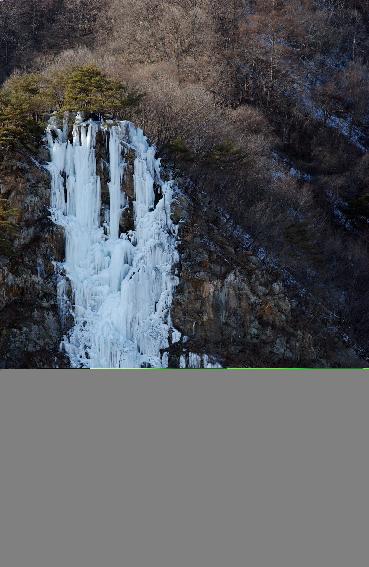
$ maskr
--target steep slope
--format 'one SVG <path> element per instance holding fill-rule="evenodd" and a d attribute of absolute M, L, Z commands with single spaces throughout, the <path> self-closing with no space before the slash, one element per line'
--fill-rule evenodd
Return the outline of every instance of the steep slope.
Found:
<path fill-rule="evenodd" d="M 189 204 L 180 221 L 178 248 L 181 252 L 182 275 L 172 306 L 172 318 L 189 340 L 176 346 L 178 351 L 204 353 L 205 335 L 209 333 L 211 348 L 226 364 L 295 364 L 348 364 L 347 346 L 354 346 L 366 359 L 369 355 L 368 289 L 369 187 L 368 4 L 354 0 L 281 0 L 271 3 L 264 0 L 178 0 L 174 3 L 167 0 L 29 0 L 0 1 L 0 72 L 5 76 L 15 67 L 41 72 L 29 80 L 30 89 L 22 95 L 21 80 L 15 93 L 16 110 L 26 106 L 26 120 L 39 120 L 52 109 L 66 107 L 65 86 L 68 91 L 68 111 L 82 108 L 73 103 L 90 87 L 85 75 L 76 83 L 74 69 L 93 64 L 108 77 L 127 86 L 129 94 L 140 93 L 135 109 L 115 104 L 112 116 L 133 121 L 158 148 L 158 153 L 185 182 L 179 184 Z M 2 111 L 0 95 L 0 140 L 22 135 L 18 128 L 24 121 L 24 112 Z M 261 317 L 264 304 L 282 314 L 272 287 L 274 283 L 291 305 L 273 330 Z M 251 319 L 232 297 L 252 296 Z M 252 277 L 265 294 L 248 289 Z M 302 341 L 293 335 L 300 331 L 312 337 Z M 107 91 L 103 97 L 108 111 L 112 110 Z M 132 215 L 124 218 L 124 224 L 132 228 Z M 178 364 L 175 348 L 169 360 Z M 250 321 L 259 322 L 249 335 Z M 294 347 L 294 342 L 311 345 L 315 347 Z M 100 102 L 89 110 L 100 112 Z M 36 83 L 36 96 L 31 96 Z"/>
<path fill-rule="evenodd" d="M 0 166 L 0 186 L 1 196 L 16 210 L 17 232 L 13 237 L 9 248 L 0 252 L 0 366 L 10 368 L 39 368 L 62 367 L 69 364 L 59 351 L 62 332 L 57 301 L 55 274 L 53 260 L 61 260 L 64 254 L 63 237 L 62 233 L 51 221 L 48 208 L 50 199 L 50 180 L 46 171 L 27 154 L 15 155 Z"/>
<path fill-rule="evenodd" d="M 175 220 L 180 219 L 180 282 L 175 293 L 172 312 L 173 324 L 188 340 L 174 345 L 172 363 L 176 364 L 177 357 L 193 352 L 211 355 L 226 367 L 360 367 L 367 365 L 365 358 L 347 335 L 344 325 L 339 324 L 335 315 L 329 308 L 310 294 L 285 270 L 265 257 L 265 251 L 255 246 L 251 237 L 236 224 L 230 215 L 226 213 L 203 192 L 189 184 L 174 202 Z"/>
<path fill-rule="evenodd" d="M 16 68 L 26 68 L 32 65 L 37 58 L 51 57 L 68 48 L 93 45 L 96 36 L 100 29 L 96 23 L 101 10 L 101 0 L 1 0 L 0 5 L 0 83 Z M 109 5 L 109 0 L 107 0 L 102 4 Z"/>
<path fill-rule="evenodd" d="M 35 159 L 24 153 L 2 167 L 1 181 L 2 193 L 19 212 L 19 231 L 10 256 L 1 258 L 1 365 L 9 367 L 136 367 L 159 366 L 182 367 L 253 366 L 362 366 L 367 364 L 332 314 L 308 295 L 280 268 L 267 262 L 252 240 L 205 190 L 182 178 L 170 181 L 170 168 L 161 166 L 142 132 L 129 123 L 84 122 L 77 117 L 73 132 L 51 123 L 48 132 L 51 163 L 45 147 Z"/>

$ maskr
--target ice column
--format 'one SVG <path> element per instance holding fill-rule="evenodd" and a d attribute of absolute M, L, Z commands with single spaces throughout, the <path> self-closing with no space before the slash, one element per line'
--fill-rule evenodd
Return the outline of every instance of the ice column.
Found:
<path fill-rule="evenodd" d="M 161 181 L 160 162 L 155 156 L 155 148 L 150 146 L 142 131 L 129 122 L 103 123 L 90 121 L 84 122 L 78 116 L 69 141 L 67 128 L 59 129 L 54 121 L 50 122 L 47 131 L 51 160 L 49 166 L 51 177 L 51 210 L 53 221 L 64 228 L 66 243 L 66 260 L 58 269 L 70 283 L 73 296 L 62 304 L 70 305 L 75 324 L 64 339 L 64 347 L 73 367 L 123 368 L 147 366 L 160 367 L 167 364 L 168 357 L 160 355 L 168 346 L 172 328 L 170 309 L 177 278 L 173 273 L 173 267 L 178 260 L 176 244 L 177 228 L 171 221 L 170 209 L 173 192 L 173 183 Z M 109 190 L 110 206 L 108 235 L 101 224 L 101 180 L 97 174 L 96 151 L 96 137 L 99 130 L 108 141 L 108 165 L 110 173 Z M 134 151 L 134 230 L 120 235 L 120 222 L 122 211 L 127 205 L 127 197 L 122 186 L 126 164 L 125 153 Z M 59 290 L 64 294 L 67 287 L 59 278 Z M 65 321 L 66 315 L 64 307 L 63 316 Z"/>

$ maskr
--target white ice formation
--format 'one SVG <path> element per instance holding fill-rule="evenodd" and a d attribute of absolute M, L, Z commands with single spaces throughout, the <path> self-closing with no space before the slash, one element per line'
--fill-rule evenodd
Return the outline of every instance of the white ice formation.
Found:
<path fill-rule="evenodd" d="M 180 368 L 185 369 L 198 369 L 202 368 L 209 369 L 219 369 L 223 368 L 222 366 L 216 359 L 205 354 L 201 355 L 195 353 L 189 352 L 189 353 L 181 355 L 179 364 Z"/>
<path fill-rule="evenodd" d="M 149 144 L 142 131 L 129 122 L 106 122 L 84 121 L 77 115 L 73 130 L 73 140 L 68 140 L 68 127 L 66 121 L 63 129 L 58 128 L 56 120 L 51 120 L 46 130 L 51 158 L 49 169 L 52 178 L 51 197 L 51 212 L 53 221 L 65 229 L 65 262 L 58 266 L 59 275 L 58 292 L 59 304 L 62 320 L 72 314 L 74 323 L 63 342 L 63 347 L 69 358 L 72 367 L 95 368 L 168 367 L 168 354 L 162 351 L 168 348 L 170 341 L 177 342 L 181 336 L 173 329 L 170 314 L 173 293 L 178 281 L 173 269 L 179 257 L 176 246 L 177 226 L 171 221 L 170 210 L 174 187 L 172 181 L 162 181 L 160 162 L 155 156 L 155 148 Z M 128 154 L 134 155 L 133 184 L 134 188 L 133 209 L 134 229 L 127 232 L 120 230 L 121 216 L 130 205 L 125 189 Z M 96 152 L 96 137 L 99 132 L 107 146 L 109 205 L 102 202 L 102 184 Z"/>

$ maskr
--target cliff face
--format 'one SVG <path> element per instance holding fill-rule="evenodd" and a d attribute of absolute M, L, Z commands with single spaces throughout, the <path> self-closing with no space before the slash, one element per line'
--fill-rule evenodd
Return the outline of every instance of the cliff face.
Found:
<path fill-rule="evenodd" d="M 177 289 L 172 310 L 174 326 L 190 339 L 173 347 L 173 365 L 181 354 L 188 353 L 208 354 L 228 367 L 360 367 L 366 364 L 344 335 L 344 330 L 336 327 L 333 315 L 327 314 L 322 305 L 316 304 L 313 297 L 305 297 L 290 285 L 283 270 L 266 264 L 250 246 L 247 236 L 236 230 L 231 218 L 215 206 L 213 202 L 195 188 L 179 195 L 173 208 L 173 216 L 181 222 L 180 237 L 180 283 Z"/>
<path fill-rule="evenodd" d="M 61 259 L 64 253 L 63 236 L 58 228 L 49 219 L 50 182 L 49 175 L 28 156 L 14 156 L 13 161 L 7 160 L 2 166 L 0 172 L 0 183 L 1 197 L 7 199 L 11 207 L 18 210 L 17 232 L 9 255 L 0 257 L 0 366 L 6 368 L 44 368 L 63 367 L 67 364 L 59 352 L 59 345 L 62 334 L 57 304 L 56 283 L 53 261 Z"/>
<path fill-rule="evenodd" d="M 173 269 L 180 279 L 174 294 L 171 312 L 173 327 L 181 332 L 182 338 L 168 347 L 169 367 L 197 367 L 217 364 L 230 367 L 291 367 L 295 366 L 318 367 L 362 366 L 366 364 L 344 337 L 344 330 L 335 326 L 332 318 L 324 312 L 324 306 L 316 305 L 313 298 L 305 297 L 289 286 L 282 271 L 265 263 L 252 248 L 246 236 L 236 229 L 231 217 L 216 206 L 207 194 L 179 180 L 171 211 L 172 220 L 178 227 L 180 261 Z M 0 257 L 0 363 L 1 367 L 26 368 L 69 367 L 69 361 L 58 349 L 66 329 L 58 311 L 57 280 L 53 262 L 65 259 L 64 231 L 50 220 L 50 177 L 45 168 L 25 154 L 3 165 L 0 174 L 1 197 L 7 198 L 10 206 L 19 210 L 18 229 L 10 255 Z M 127 232 L 133 228 L 134 168 L 134 153 L 125 155 L 128 162 L 123 182 L 128 204 L 120 220 L 120 232 Z M 101 176 L 102 204 L 109 204 L 109 173 L 103 164 L 107 162 L 107 146 L 104 140 L 97 137 L 97 173 Z M 37 156 L 43 164 L 49 159 L 45 149 Z"/>

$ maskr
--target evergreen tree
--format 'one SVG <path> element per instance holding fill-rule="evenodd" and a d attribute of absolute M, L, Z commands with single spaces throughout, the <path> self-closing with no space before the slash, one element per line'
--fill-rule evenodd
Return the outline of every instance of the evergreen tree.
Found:
<path fill-rule="evenodd" d="M 75 112 L 82 111 L 88 113 L 95 113 L 101 115 L 110 115 L 114 117 L 120 116 L 126 107 L 136 103 L 140 98 L 128 93 L 126 87 L 118 81 L 113 80 L 109 78 L 96 67 L 92 65 L 88 65 L 73 70 L 67 78 L 65 86 L 64 99 L 61 110 Z"/>

